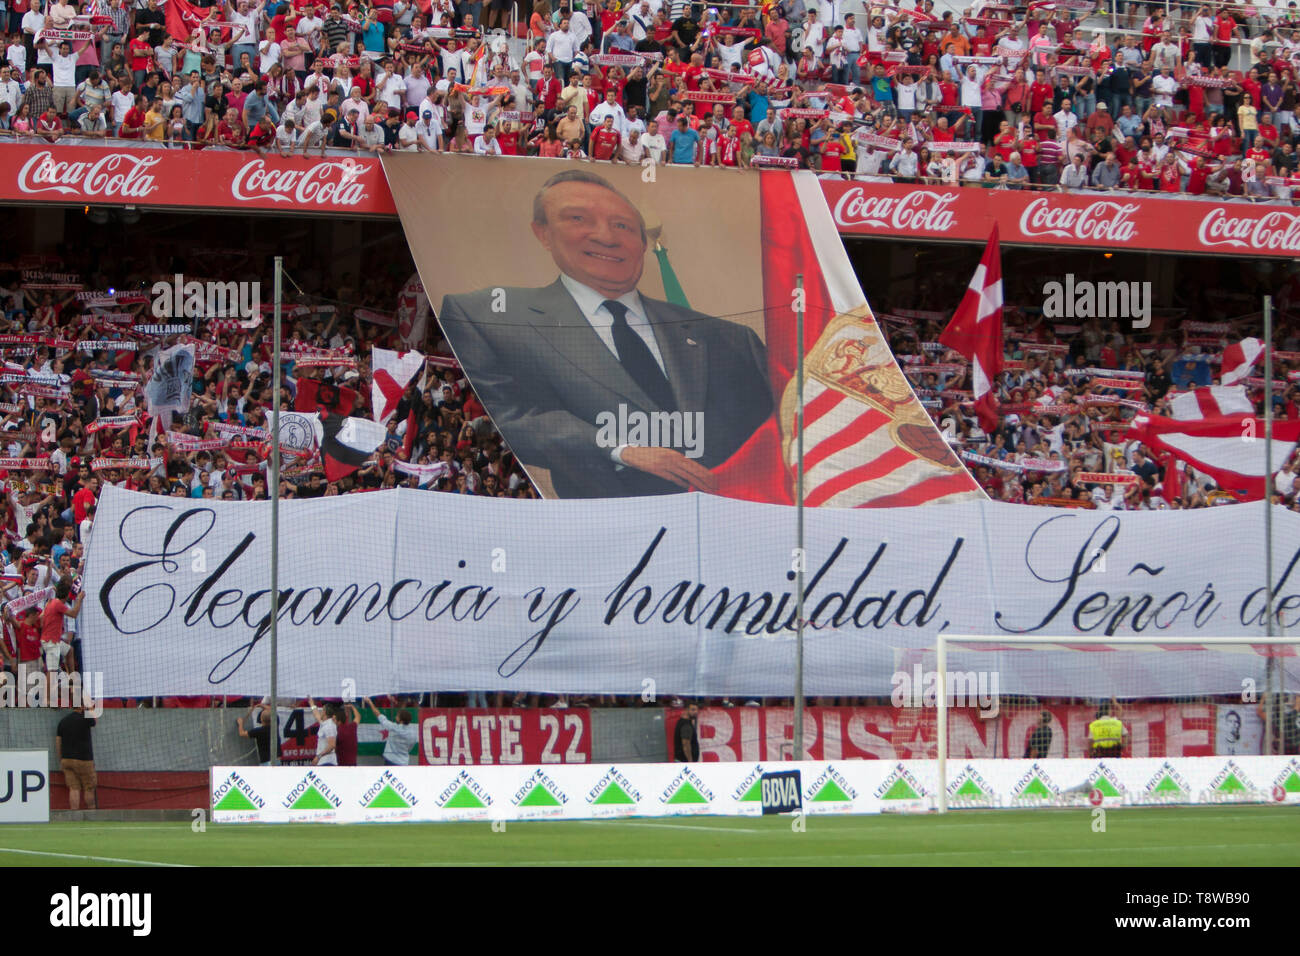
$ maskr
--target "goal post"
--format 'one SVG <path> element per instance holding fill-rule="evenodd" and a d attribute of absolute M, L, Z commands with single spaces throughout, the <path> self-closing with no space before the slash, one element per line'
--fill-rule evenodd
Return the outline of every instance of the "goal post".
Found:
<path fill-rule="evenodd" d="M 1002 721 L 993 755 L 1008 758 L 1052 756 L 1080 758 L 1085 713 L 1112 701 L 1128 729 L 1126 714 L 1141 721 L 1143 733 L 1132 740 L 1145 757 L 1168 757 L 1190 740 L 1207 756 L 1220 754 L 1218 727 L 1228 715 L 1226 754 L 1282 754 L 1292 737 L 1282 733 L 1283 718 L 1300 726 L 1300 715 L 1288 716 L 1293 708 L 1300 711 L 1300 634 L 1275 636 L 1177 637 L 1062 635 L 972 635 L 940 633 L 935 639 L 935 673 L 937 811 L 949 810 L 949 760 L 970 758 L 969 734 L 955 745 L 950 723 L 955 713 L 972 706 L 971 688 L 995 688 L 994 721 Z M 1172 715 L 1194 731 L 1154 724 L 1161 715 Z M 1028 728 L 1029 710 L 1042 715 L 1043 732 Z M 1071 727 L 1058 726 L 1066 712 L 1071 715 Z M 960 717 L 959 729 L 970 721 Z"/>

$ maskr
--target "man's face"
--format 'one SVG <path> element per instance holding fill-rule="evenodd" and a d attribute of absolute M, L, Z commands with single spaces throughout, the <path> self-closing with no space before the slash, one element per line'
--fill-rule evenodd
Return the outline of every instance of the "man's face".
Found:
<path fill-rule="evenodd" d="M 545 192 L 544 203 L 547 220 L 545 224 L 533 223 L 532 229 L 539 242 L 547 249 L 562 272 L 600 292 L 615 298 L 635 289 L 643 270 L 646 245 L 639 216 L 634 208 L 615 192 L 592 183 L 568 182 L 553 187 Z"/>

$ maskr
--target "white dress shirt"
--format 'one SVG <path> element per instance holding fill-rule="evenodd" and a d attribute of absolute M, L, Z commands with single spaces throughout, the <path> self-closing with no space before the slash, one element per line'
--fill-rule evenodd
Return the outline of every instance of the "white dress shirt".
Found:
<path fill-rule="evenodd" d="M 573 298 L 586 320 L 614 356 L 619 358 L 612 331 L 614 317 L 602 304 L 610 298 L 566 275 L 562 274 L 560 278 L 563 285 Z M 637 291 L 633 290 L 615 299 L 627 307 L 625 318 L 629 326 L 645 343 L 662 371 L 667 375 L 667 370 L 643 304 Z"/>

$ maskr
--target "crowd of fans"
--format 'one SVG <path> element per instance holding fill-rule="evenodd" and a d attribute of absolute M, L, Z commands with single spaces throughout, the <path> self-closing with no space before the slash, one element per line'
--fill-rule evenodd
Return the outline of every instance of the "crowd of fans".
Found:
<path fill-rule="evenodd" d="M 1198 387 L 1219 384 L 1224 348 L 1260 332 L 1259 296 L 1214 288 L 1208 279 L 1179 290 L 1189 307 L 1163 310 L 1146 331 L 1134 330 L 1132 322 L 1115 319 L 1062 320 L 1043 317 L 1040 291 L 1022 283 L 1007 298 L 1024 306 L 1008 306 L 1004 314 L 1005 372 L 995 381 L 1000 417 L 996 430 L 982 430 L 974 408 L 969 363 L 937 342 L 952 313 L 938 309 L 882 309 L 877 314 L 904 369 L 931 417 L 992 499 L 1019 503 L 1122 510 L 1187 509 L 1234 503 L 1238 499 L 1205 474 L 1125 436 L 1130 422 L 1140 413 L 1179 418 L 1170 408 L 1172 398 Z M 1296 313 L 1282 310 L 1276 322 L 1272 396 L 1275 420 L 1300 419 L 1300 325 Z M 1300 455 L 1276 462 L 1275 502 L 1300 512 Z M 1242 386 L 1259 422 L 1263 422 L 1265 388 L 1262 360 Z M 1277 292 L 1276 301 L 1288 302 L 1299 286 L 1294 271 L 1268 282 L 1262 291 Z"/>
<path fill-rule="evenodd" d="M 1253 6 L 1124 4 L 1115 28 L 1078 3 L 1034 3 L 1024 10 L 992 3 L 938 16 L 931 0 L 909 7 L 878 3 L 855 15 L 838 0 L 800 0 L 707 7 L 678 0 L 534 1 L 529 8 L 511 0 L 414 2 L 229 0 L 214 7 L 169 0 L 170 14 L 155 0 L 85 0 L 81 3 L 12 0 L 0 83 L 0 133 L 50 140 L 112 137 L 306 155 L 333 147 L 586 158 L 602 161 L 811 168 L 829 176 L 1028 189 L 1124 189 L 1290 201 L 1296 173 L 1295 59 L 1300 52 L 1300 14 L 1295 3 Z"/>

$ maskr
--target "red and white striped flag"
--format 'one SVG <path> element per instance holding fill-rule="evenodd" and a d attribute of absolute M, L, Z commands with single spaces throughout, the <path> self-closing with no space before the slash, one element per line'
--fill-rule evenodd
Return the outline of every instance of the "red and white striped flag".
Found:
<path fill-rule="evenodd" d="M 1231 346 L 1225 350 L 1222 363 L 1220 381 L 1222 385 L 1233 385 L 1248 377 L 1263 353 L 1263 343 L 1258 339 L 1251 337 Z"/>
<path fill-rule="evenodd" d="M 803 275 L 805 337 L 804 428 L 804 505 L 836 507 L 895 507 L 987 498 L 948 445 L 913 392 L 867 304 L 815 175 L 810 172 L 760 174 L 765 335 L 770 379 L 778 410 L 729 461 L 714 470 L 722 496 L 793 505 L 797 449 L 796 334 L 792 299 L 798 273 Z"/>
<path fill-rule="evenodd" d="M 1222 489 L 1242 500 L 1260 500 L 1265 496 L 1265 471 L 1264 436 L 1253 431 L 1263 426 L 1253 419 L 1242 417 L 1205 418 L 1194 421 L 1182 421 L 1156 416 L 1138 415 L 1131 424 L 1125 436 L 1127 440 L 1138 440 L 1157 452 L 1166 452 L 1212 478 Z M 1300 419 L 1274 422 L 1271 459 L 1275 473 L 1285 465 L 1300 438 Z"/>
<path fill-rule="evenodd" d="M 1184 421 L 1240 415 L 1254 414 L 1254 407 L 1247 396 L 1245 386 L 1237 385 L 1201 387 L 1173 396 L 1169 403 L 1170 417 L 1175 420 Z"/>
<path fill-rule="evenodd" d="M 987 434 L 996 429 L 999 417 L 995 386 L 996 377 L 1003 371 L 1003 298 L 998 227 L 995 223 L 982 258 L 952 319 L 938 341 L 966 356 L 972 362 L 972 383 L 976 411 L 981 426 Z"/>
<path fill-rule="evenodd" d="M 394 414 L 409 383 L 419 371 L 424 361 L 424 354 L 415 351 L 399 352 L 378 347 L 372 347 L 372 413 L 374 421 L 383 424 Z"/>

